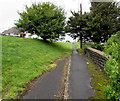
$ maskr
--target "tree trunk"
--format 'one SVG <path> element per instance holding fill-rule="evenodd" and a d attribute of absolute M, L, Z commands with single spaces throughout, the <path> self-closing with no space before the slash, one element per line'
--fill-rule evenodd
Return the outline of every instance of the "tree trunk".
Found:
<path fill-rule="evenodd" d="M 43 40 L 46 41 L 47 39 L 45 35 L 45 33 L 43 37 L 42 35 Z"/>
<path fill-rule="evenodd" d="M 82 50 L 82 34 L 80 34 L 80 47 Z"/>
<path fill-rule="evenodd" d="M 44 37 L 43 40 L 46 41 L 46 37 Z"/>

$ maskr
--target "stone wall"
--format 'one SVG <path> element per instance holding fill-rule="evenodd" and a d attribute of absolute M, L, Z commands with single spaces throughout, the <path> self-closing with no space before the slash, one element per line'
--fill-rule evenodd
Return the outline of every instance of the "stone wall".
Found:
<path fill-rule="evenodd" d="M 85 51 L 87 56 L 91 58 L 97 66 L 101 68 L 103 71 L 104 69 L 104 63 L 108 58 L 109 57 L 105 55 L 104 52 L 102 52 L 93 48 L 87 48 Z"/>

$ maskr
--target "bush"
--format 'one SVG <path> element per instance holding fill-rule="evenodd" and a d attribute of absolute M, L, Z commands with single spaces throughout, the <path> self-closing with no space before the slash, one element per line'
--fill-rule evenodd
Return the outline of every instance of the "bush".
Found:
<path fill-rule="evenodd" d="M 105 66 L 105 70 L 109 78 L 110 85 L 107 86 L 105 90 L 105 92 L 108 98 L 112 100 L 114 99 L 116 100 L 120 100 L 120 72 L 119 74 L 120 70 L 120 39 L 119 41 L 120 37 L 120 32 L 119 32 L 115 35 L 113 35 L 110 37 L 105 45 L 105 52 L 108 56 L 109 54 L 109 59 L 106 61 Z"/>
<path fill-rule="evenodd" d="M 94 42 L 91 46 L 91 47 L 99 50 L 102 51 L 104 50 L 104 44 L 102 44 Z"/>

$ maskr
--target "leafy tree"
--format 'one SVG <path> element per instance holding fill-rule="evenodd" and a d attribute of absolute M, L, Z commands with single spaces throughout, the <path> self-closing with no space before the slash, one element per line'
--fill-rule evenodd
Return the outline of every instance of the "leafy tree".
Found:
<path fill-rule="evenodd" d="M 72 11 L 72 15 L 69 19 L 67 23 L 68 27 L 69 27 L 69 31 L 67 31 L 71 33 L 70 36 L 74 38 L 74 39 L 78 37 L 79 37 L 81 46 L 82 49 L 82 42 L 83 38 L 87 37 L 85 35 L 85 34 L 88 29 L 87 24 L 87 18 L 86 20 L 85 15 L 83 15 L 78 12 L 79 13 L 73 12 Z"/>
<path fill-rule="evenodd" d="M 50 39 L 55 39 L 59 38 L 60 35 L 64 35 L 65 23 L 65 13 L 63 9 L 59 7 L 58 7 L 53 4 L 49 2 L 40 3 L 39 4 L 33 3 L 31 7 L 26 6 L 26 11 L 24 11 L 20 13 L 19 12 L 20 18 L 15 24 L 20 30 L 21 31 L 23 32 L 28 31 L 30 33 L 34 33 L 43 38 L 43 40 Z"/>
<path fill-rule="evenodd" d="M 116 18 L 120 15 L 120 8 L 118 8 L 116 3 L 114 2 L 93 2 L 91 3 L 92 5 L 90 15 L 91 16 L 90 19 L 92 20 L 88 20 L 91 22 L 91 36 L 92 36 L 91 38 L 93 41 L 98 43 L 107 41 L 107 40 L 111 35 L 116 33 L 116 32 L 120 30 L 120 27 L 117 26 L 120 25 L 120 21 Z"/>
<path fill-rule="evenodd" d="M 106 42 L 109 37 L 113 34 L 114 34 L 118 31 L 120 30 L 120 18 L 117 17 L 120 15 L 120 8 L 117 7 L 117 3 L 111 2 L 93 2 L 91 3 L 92 5 L 90 13 L 88 13 L 80 14 L 79 11 L 77 13 L 73 12 L 72 11 L 72 16 L 69 18 L 68 23 L 69 31 L 71 36 L 75 38 L 80 37 L 81 43 L 81 48 L 82 46 L 82 39 L 89 41 L 92 41 L 97 43 Z"/>

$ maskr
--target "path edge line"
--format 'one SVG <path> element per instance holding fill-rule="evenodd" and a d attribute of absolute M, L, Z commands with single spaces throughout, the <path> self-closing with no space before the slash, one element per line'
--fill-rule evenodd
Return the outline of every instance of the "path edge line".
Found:
<path fill-rule="evenodd" d="M 69 95 L 68 91 L 69 93 L 69 77 L 70 73 L 71 61 L 71 54 L 68 62 L 68 70 L 67 68 L 68 72 L 67 70 L 67 75 L 65 83 L 64 96 L 63 95 L 64 99 L 68 99 Z"/>

